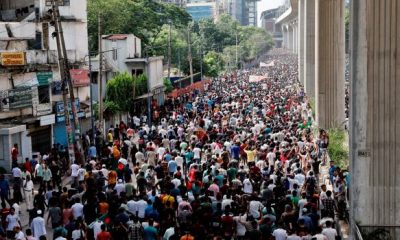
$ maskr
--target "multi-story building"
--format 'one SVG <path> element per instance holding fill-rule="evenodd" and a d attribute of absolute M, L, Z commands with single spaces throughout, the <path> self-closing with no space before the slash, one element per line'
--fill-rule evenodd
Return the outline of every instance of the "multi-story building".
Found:
<path fill-rule="evenodd" d="M 274 9 L 270 9 L 265 11 L 261 13 L 261 26 L 273 36 L 275 42 L 275 46 L 279 48 L 282 47 L 282 43 L 283 39 L 282 32 L 281 24 L 280 23 L 276 23 L 276 20 L 280 15 L 279 7 Z"/>
<path fill-rule="evenodd" d="M 64 121 L 61 91 L 61 79 L 59 71 L 56 39 L 51 37 L 55 29 L 49 24 L 48 11 L 51 7 L 51 0 L 12 0 L 0 2 L 0 54 L 1 58 L 0 67 L 0 166 L 9 169 L 11 160 L 10 153 L 12 144 L 18 144 L 20 153 L 19 160 L 32 157 L 33 152 L 44 152 L 49 150 L 53 144 L 58 143 L 66 145 L 67 141 Z M 88 72 L 85 68 L 85 57 L 88 52 L 87 17 L 86 0 L 58 0 L 68 57 L 73 69 L 71 72 L 78 111 L 84 131 L 86 114 L 82 109 L 90 97 Z"/>
<path fill-rule="evenodd" d="M 211 18 L 215 20 L 218 18 L 219 10 L 218 4 L 217 1 L 213 0 L 214 1 L 208 0 L 188 0 L 188 1 L 186 5 L 186 11 L 191 15 L 193 20 L 196 21 L 207 18 Z"/>
<path fill-rule="evenodd" d="M 138 76 L 142 74 L 147 75 L 149 83 L 148 81 L 149 92 L 143 96 L 137 96 L 138 99 L 145 99 L 149 96 L 155 105 L 160 105 L 164 103 L 163 63 L 163 56 L 149 57 L 143 57 L 142 52 L 141 39 L 140 39 L 132 34 L 111 34 L 111 35 L 102 35 L 102 51 L 104 51 L 102 63 L 103 67 L 102 79 L 103 89 L 102 96 L 104 97 L 106 93 L 106 85 L 108 80 L 113 78 L 118 73 L 126 72 L 134 76 Z M 99 69 L 99 56 L 92 58 L 92 69 L 93 75 L 97 76 Z M 97 85 L 94 88 L 94 99 L 98 100 L 98 90 Z M 127 117 L 121 115 L 123 119 L 114 118 L 117 124 L 119 119 L 128 122 Z M 105 126 L 116 124 L 114 122 L 108 121 Z"/>
<path fill-rule="evenodd" d="M 261 0 L 221 0 L 223 3 L 226 13 L 230 15 L 234 18 L 243 26 L 257 26 L 257 2 Z"/>

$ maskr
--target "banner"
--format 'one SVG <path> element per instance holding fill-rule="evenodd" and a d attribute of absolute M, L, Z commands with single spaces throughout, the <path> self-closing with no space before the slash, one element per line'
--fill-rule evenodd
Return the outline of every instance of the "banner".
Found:
<path fill-rule="evenodd" d="M 249 78 L 249 82 L 252 83 L 257 83 L 263 80 L 268 79 L 266 78 L 268 77 L 264 76 L 250 75 Z"/>
<path fill-rule="evenodd" d="M 271 67 L 275 66 L 275 62 L 273 61 L 269 63 L 268 64 L 263 62 L 260 62 L 260 68 L 265 67 Z"/>
<path fill-rule="evenodd" d="M 25 57 L 25 53 L 23 52 L 2 52 L 1 55 L 1 65 L 6 66 L 23 66 L 26 64 Z"/>
<path fill-rule="evenodd" d="M 32 87 L 17 87 L 19 88 L 12 89 L 8 91 L 9 105 L 9 109 L 18 109 L 22 108 L 31 107 L 32 105 Z"/>

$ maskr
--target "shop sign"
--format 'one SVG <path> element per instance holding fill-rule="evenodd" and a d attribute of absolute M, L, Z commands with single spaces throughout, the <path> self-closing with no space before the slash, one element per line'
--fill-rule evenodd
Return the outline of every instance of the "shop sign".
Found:
<path fill-rule="evenodd" d="M 32 87 L 17 87 L 19 88 L 12 89 L 8 91 L 9 105 L 9 109 L 19 109 L 29 107 L 33 106 L 32 105 Z"/>
<path fill-rule="evenodd" d="M 64 122 L 65 120 L 65 116 L 63 115 L 57 115 L 55 118 L 57 123 Z M 81 111 L 77 113 L 77 115 L 79 119 L 81 118 L 85 118 L 86 115 L 85 112 Z M 73 116 L 74 115 L 70 114 L 70 120 L 73 120 Z"/>
<path fill-rule="evenodd" d="M 54 81 L 51 83 L 52 93 L 54 95 L 61 95 L 62 93 L 62 85 L 61 81 Z"/>
<path fill-rule="evenodd" d="M 45 86 L 49 85 L 52 82 L 53 78 L 53 72 L 38 72 L 36 73 L 39 86 Z"/>
<path fill-rule="evenodd" d="M 40 104 L 36 105 L 36 106 L 33 110 L 34 114 L 32 115 L 37 116 L 42 116 L 47 115 L 52 113 L 52 107 L 50 103 L 45 103 L 47 104 Z"/>
<path fill-rule="evenodd" d="M 1 65 L 6 66 L 22 66 L 26 65 L 25 57 L 25 53 L 23 52 L 3 52 L 0 54 L 1 56 Z"/>
<path fill-rule="evenodd" d="M 89 71 L 85 69 L 71 69 L 70 71 L 72 82 L 74 87 L 80 87 L 89 86 L 90 84 Z"/>
<path fill-rule="evenodd" d="M 56 102 L 55 109 L 56 114 L 59 115 L 64 115 L 64 104 L 61 100 L 60 102 Z M 76 98 L 75 101 L 75 106 L 77 111 L 81 110 L 80 109 L 80 103 L 78 98 Z M 68 103 L 68 111 L 71 112 L 72 112 L 71 106 L 71 102 L 69 100 Z"/>
<path fill-rule="evenodd" d="M 40 117 L 40 126 L 42 126 L 51 125 L 55 123 L 55 115 L 53 114 L 49 115 L 48 115 Z"/>

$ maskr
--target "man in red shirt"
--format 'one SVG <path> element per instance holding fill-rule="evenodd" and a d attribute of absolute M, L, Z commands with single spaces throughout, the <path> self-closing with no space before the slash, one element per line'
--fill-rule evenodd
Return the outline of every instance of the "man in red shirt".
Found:
<path fill-rule="evenodd" d="M 14 144 L 14 146 L 11 151 L 12 160 L 13 162 L 17 162 L 19 153 L 18 148 L 18 144 Z"/>
<path fill-rule="evenodd" d="M 112 238 L 111 234 L 109 233 L 111 232 L 106 231 L 106 225 L 104 224 L 102 225 L 101 226 L 101 232 L 98 234 L 96 239 L 99 240 L 111 240 Z"/>

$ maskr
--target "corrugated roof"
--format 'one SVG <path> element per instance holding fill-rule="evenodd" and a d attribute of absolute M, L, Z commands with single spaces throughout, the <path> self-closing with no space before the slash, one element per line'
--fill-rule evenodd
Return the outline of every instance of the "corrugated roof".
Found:
<path fill-rule="evenodd" d="M 129 34 L 113 34 L 109 35 L 105 37 L 103 37 L 103 39 L 112 40 L 123 40 L 127 39 L 128 35 Z"/>

